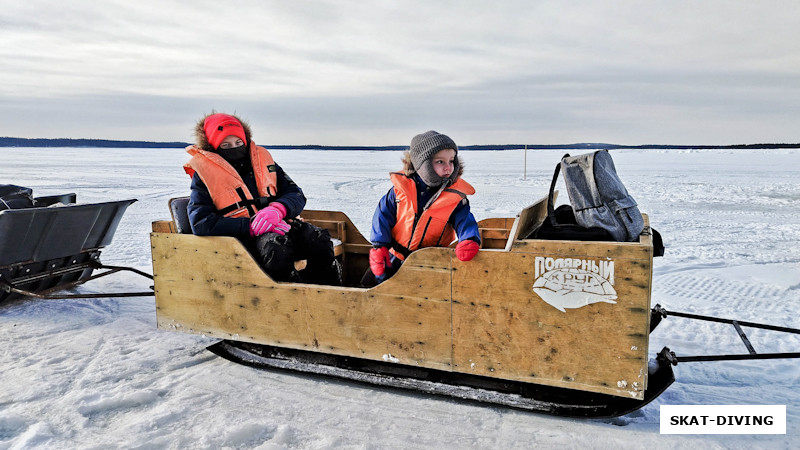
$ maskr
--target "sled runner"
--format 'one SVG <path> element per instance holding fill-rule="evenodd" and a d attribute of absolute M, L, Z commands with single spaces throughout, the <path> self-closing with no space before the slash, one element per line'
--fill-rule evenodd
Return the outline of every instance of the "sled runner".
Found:
<path fill-rule="evenodd" d="M 370 244 L 342 211 L 303 211 L 303 219 L 328 230 L 339 242 L 345 286 L 327 286 L 273 281 L 257 264 L 239 241 L 231 237 L 200 237 L 185 233 L 181 207 L 172 208 L 174 221 L 154 221 L 151 236 L 158 328 L 222 338 L 210 350 L 231 360 L 261 367 L 276 367 L 501 404 L 551 414 L 580 417 L 611 417 L 643 407 L 674 381 L 671 365 L 663 356 L 649 362 L 650 296 L 653 249 L 650 235 L 644 232 L 637 242 L 598 242 L 523 240 L 547 215 L 546 198 L 524 209 L 516 218 L 485 219 L 479 223 L 484 247 L 471 262 L 459 262 L 451 248 L 426 248 L 412 253 L 394 276 L 374 288 L 361 288 L 358 284 L 367 267 Z"/>
<path fill-rule="evenodd" d="M 153 295 L 152 291 L 142 292 L 92 294 L 58 294 L 57 292 L 125 269 L 152 279 L 148 274 L 129 267 L 107 266 L 99 262 L 100 250 L 110 243 L 125 210 L 136 199 L 90 204 L 76 204 L 75 193 L 35 198 L 35 206 L 18 209 L 5 209 L 0 212 L 0 302 L 11 298 L 23 296 L 48 299 L 66 298 L 122 297 Z M 92 275 L 96 269 L 106 269 L 101 273 Z"/>

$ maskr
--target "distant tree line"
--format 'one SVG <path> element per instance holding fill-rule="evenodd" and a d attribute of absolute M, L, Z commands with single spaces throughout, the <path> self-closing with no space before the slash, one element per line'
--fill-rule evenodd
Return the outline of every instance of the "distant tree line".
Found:
<path fill-rule="evenodd" d="M 0 147 L 91 147 L 114 148 L 183 148 L 190 144 L 179 142 L 161 142 L 139 141 L 103 140 L 99 139 L 78 139 L 60 138 L 54 139 L 36 138 L 32 139 L 7 137 L 0 137 Z"/>
<path fill-rule="evenodd" d="M 517 150 L 527 148 L 533 150 L 567 150 L 584 149 L 588 150 L 613 149 L 764 149 L 787 148 L 800 148 L 800 143 L 768 143 L 724 145 L 660 145 L 656 144 L 638 145 L 622 145 L 602 143 L 576 143 L 570 144 L 539 145 L 535 144 L 509 144 L 467 145 L 458 147 L 462 150 Z M 111 148 L 183 148 L 191 144 L 184 142 L 164 142 L 59 138 L 55 139 L 0 137 L 0 147 L 88 147 Z M 341 150 L 366 150 L 388 151 L 406 150 L 408 146 L 335 146 L 313 145 L 264 145 L 269 149 Z"/>
<path fill-rule="evenodd" d="M 674 149 L 678 150 L 683 149 L 763 149 L 786 148 L 800 148 L 800 143 L 770 143 L 748 144 L 720 145 L 663 145 L 657 144 L 635 145 L 624 145 L 600 143 L 577 143 L 573 144 L 554 144 L 550 145 L 544 144 L 532 144 L 525 145 L 521 144 L 505 145 L 476 145 L 460 146 L 459 149 L 476 150 L 514 150 L 518 149 L 545 150 L 568 150 L 583 149 L 591 150 L 636 149 Z"/>

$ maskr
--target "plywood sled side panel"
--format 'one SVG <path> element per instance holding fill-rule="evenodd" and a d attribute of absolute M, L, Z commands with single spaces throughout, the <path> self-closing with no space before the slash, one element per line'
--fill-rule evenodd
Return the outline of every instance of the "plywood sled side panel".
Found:
<path fill-rule="evenodd" d="M 454 370 L 477 374 L 643 399 L 647 373 L 651 260 L 616 256 L 599 258 L 595 254 L 615 254 L 614 250 L 592 247 L 592 255 L 564 252 L 564 247 L 556 243 L 551 249 L 542 244 L 539 252 L 481 252 L 473 261 L 462 263 L 454 260 L 453 287 L 453 316 Z"/>
<path fill-rule="evenodd" d="M 266 275 L 238 241 L 232 238 L 153 233 L 151 237 L 154 265 L 157 321 L 159 328 L 207 335 L 215 337 L 379 360 L 389 360 L 400 363 L 448 370 L 451 366 L 449 279 L 449 258 L 439 256 L 436 252 L 414 256 L 390 281 L 372 289 L 367 289 L 275 282 Z"/>

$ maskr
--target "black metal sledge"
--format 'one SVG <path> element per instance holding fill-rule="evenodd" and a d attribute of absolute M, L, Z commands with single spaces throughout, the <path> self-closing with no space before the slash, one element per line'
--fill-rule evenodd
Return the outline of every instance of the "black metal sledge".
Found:
<path fill-rule="evenodd" d="M 33 208 L 8 209 L 0 211 L 0 302 L 20 296 L 47 299 L 152 296 L 154 291 L 93 294 L 59 294 L 55 292 L 74 287 L 88 281 L 122 271 L 131 271 L 152 280 L 152 275 L 129 267 L 103 265 L 100 261 L 100 249 L 109 244 L 125 211 L 136 199 L 77 205 L 75 193 L 37 198 Z M 98 269 L 106 269 L 103 273 L 91 274 Z"/>

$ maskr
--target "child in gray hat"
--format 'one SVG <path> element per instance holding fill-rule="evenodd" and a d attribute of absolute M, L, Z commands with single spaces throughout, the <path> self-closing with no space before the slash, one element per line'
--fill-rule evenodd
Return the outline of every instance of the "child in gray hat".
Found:
<path fill-rule="evenodd" d="M 437 246 L 447 247 L 458 238 L 455 253 L 460 261 L 470 261 L 478 252 L 481 242 L 477 223 L 470 210 L 467 196 L 475 193 L 474 188 L 461 178 L 462 166 L 458 157 L 458 147 L 452 139 L 435 131 L 428 131 L 414 137 L 403 159 L 404 171 L 390 173 L 393 186 L 380 200 L 373 217 L 371 233 L 370 270 L 378 283 L 395 272 L 410 253 L 421 248 Z M 365 284 L 371 284 L 365 277 Z"/>

